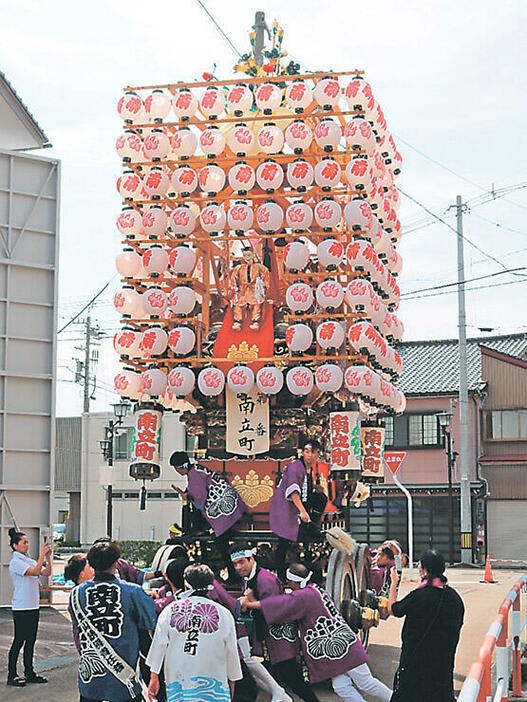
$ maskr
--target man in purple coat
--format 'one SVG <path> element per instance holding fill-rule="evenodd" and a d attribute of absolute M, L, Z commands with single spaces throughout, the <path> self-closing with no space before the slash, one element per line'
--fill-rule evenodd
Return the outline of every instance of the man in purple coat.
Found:
<path fill-rule="evenodd" d="M 301 644 L 311 684 L 330 678 L 335 692 L 338 696 L 347 702 L 365 702 L 359 691 L 366 693 L 374 699 L 388 702 L 392 694 L 388 687 L 373 677 L 369 668 L 367 655 L 360 640 L 345 621 L 327 592 L 317 585 L 309 584 L 311 573 L 303 564 L 292 564 L 287 572 L 288 585 L 292 588 L 291 594 L 276 595 L 260 601 L 252 601 L 246 596 L 242 601 L 242 608 L 261 610 L 268 625 L 295 620 L 298 624 Z"/>

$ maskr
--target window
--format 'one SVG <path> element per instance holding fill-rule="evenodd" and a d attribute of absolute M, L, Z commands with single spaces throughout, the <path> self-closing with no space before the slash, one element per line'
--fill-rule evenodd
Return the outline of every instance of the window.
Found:
<path fill-rule="evenodd" d="M 114 436 L 114 453 L 113 451 L 114 460 L 129 460 L 131 457 L 131 448 L 133 427 L 127 427 L 118 430 Z"/>
<path fill-rule="evenodd" d="M 485 424 L 486 430 L 486 439 L 491 440 L 518 440 L 522 439 L 527 440 L 527 409 L 515 409 L 513 410 L 495 410 L 487 412 Z"/>
<path fill-rule="evenodd" d="M 162 493 L 160 492 L 148 492 L 147 494 L 147 498 L 150 499 L 161 499 Z"/>
<path fill-rule="evenodd" d="M 138 499 L 139 497 L 139 492 L 125 492 L 124 494 L 124 498 L 127 499 Z"/>
<path fill-rule="evenodd" d="M 394 446 L 394 417 L 384 417 L 385 437 L 385 444 L 388 446 Z"/>
<path fill-rule="evenodd" d="M 123 495 L 122 492 L 112 492 L 112 499 L 122 499 Z"/>
<path fill-rule="evenodd" d="M 386 430 L 385 439 L 386 446 L 390 448 L 405 448 L 429 446 L 432 447 L 438 447 L 443 445 L 443 439 L 438 422 L 437 418 L 435 414 L 410 414 L 392 417 L 386 417 L 384 421 Z"/>
<path fill-rule="evenodd" d="M 163 498 L 166 499 L 180 499 L 180 497 L 178 493 L 174 491 L 170 492 L 167 492 L 163 493 Z"/>

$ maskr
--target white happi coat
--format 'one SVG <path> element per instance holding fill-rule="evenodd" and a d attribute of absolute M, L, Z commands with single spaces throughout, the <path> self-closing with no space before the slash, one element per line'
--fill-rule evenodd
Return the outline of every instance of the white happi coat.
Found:
<path fill-rule="evenodd" d="M 201 596 L 192 596 L 175 602 L 166 607 L 159 616 L 154 636 L 147 659 L 147 664 L 153 672 L 159 673 L 164 663 L 164 667 L 168 702 L 231 702 L 229 682 L 241 679 L 242 675 L 238 652 L 234 620 L 231 613 L 223 606 Z"/>

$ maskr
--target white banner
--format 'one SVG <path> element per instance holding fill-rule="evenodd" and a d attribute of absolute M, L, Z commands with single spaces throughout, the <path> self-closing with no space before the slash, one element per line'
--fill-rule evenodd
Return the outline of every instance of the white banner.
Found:
<path fill-rule="evenodd" d="M 361 467 L 361 448 L 360 425 L 360 416 L 359 412 L 332 412 L 330 416 L 331 470 L 353 471 L 354 470 L 359 471 Z"/>
<path fill-rule="evenodd" d="M 270 438 L 269 399 L 260 393 L 255 385 L 252 390 L 243 397 L 238 397 L 227 385 L 225 389 L 226 395 L 226 450 L 231 453 L 248 456 L 260 454 L 269 450 Z"/>

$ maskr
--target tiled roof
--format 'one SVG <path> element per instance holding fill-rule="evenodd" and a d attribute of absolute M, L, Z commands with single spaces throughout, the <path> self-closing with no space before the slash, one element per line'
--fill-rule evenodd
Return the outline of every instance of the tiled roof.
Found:
<path fill-rule="evenodd" d="M 416 341 L 403 342 L 397 348 L 404 362 L 404 370 L 397 387 L 408 395 L 432 394 L 458 392 L 459 388 L 459 359 L 457 338 L 446 340 Z M 481 355 L 480 346 L 484 346 L 517 358 L 527 359 L 527 333 L 510 335 L 478 337 L 467 339 L 468 390 L 475 390 L 483 387 L 485 382 L 481 375 Z"/>
<path fill-rule="evenodd" d="M 43 147 L 51 146 L 48 138 L 45 133 L 6 77 L 4 73 L 0 70 L 0 93 L 5 97 L 21 118 L 35 135 Z"/>

